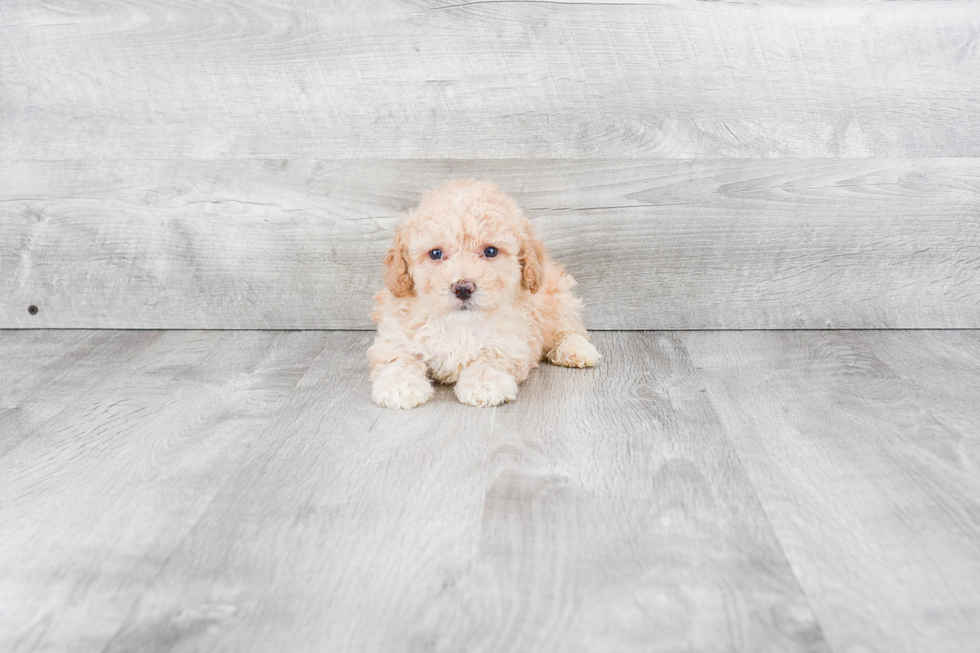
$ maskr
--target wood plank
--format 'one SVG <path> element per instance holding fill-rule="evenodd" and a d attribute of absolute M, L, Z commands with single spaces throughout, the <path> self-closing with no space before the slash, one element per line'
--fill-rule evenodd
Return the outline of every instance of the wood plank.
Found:
<path fill-rule="evenodd" d="M 973 331 L 957 331 L 948 333 L 888 332 L 864 332 L 857 334 L 863 345 L 869 348 L 889 369 L 902 378 L 917 402 L 926 406 L 935 420 L 951 431 L 964 436 L 958 440 L 945 440 L 948 450 L 935 452 L 951 461 L 963 460 L 967 469 L 980 470 L 980 387 L 977 382 L 980 365 L 980 333 Z"/>
<path fill-rule="evenodd" d="M 410 412 L 378 411 L 369 401 L 369 382 L 360 357 L 371 334 L 337 337 L 335 357 L 317 359 L 290 402 L 233 482 L 220 493 L 136 605 L 105 651 L 452 650 L 510 651 L 681 650 L 825 651 L 828 647 L 804 597 L 676 336 L 598 334 L 597 341 L 607 357 L 596 371 L 575 371 L 547 366 L 533 373 L 515 403 L 491 410 L 463 406 L 443 387 L 432 402 Z"/>
<path fill-rule="evenodd" d="M 116 332 L 113 339 L 129 344 L 128 357 L 106 347 L 92 349 L 75 362 L 54 357 L 72 370 L 89 370 L 99 383 L 75 388 L 50 383 L 30 400 L 60 407 L 60 412 L 24 411 L 31 416 L 14 425 L 18 442 L 0 458 L 0 521 L 4 526 L 0 547 L 0 649 L 12 652 L 50 650 L 101 651 L 128 611 L 219 490 L 233 476 L 270 419 L 280 408 L 314 357 L 330 339 L 318 333 Z M 0 352 L 14 351 L 32 336 L 30 332 L 3 334 Z M 56 342 L 62 334 L 45 332 Z"/>
<path fill-rule="evenodd" d="M 578 278 L 590 329 L 793 328 L 959 328 L 980 326 L 980 222 L 976 217 L 980 177 L 975 159 L 934 160 L 714 161 L 266 161 L 20 162 L 3 165 L 5 184 L 0 190 L 0 241 L 17 245 L 0 255 L 0 327 L 166 328 L 373 328 L 367 317 L 374 293 L 382 287 L 380 263 L 398 214 L 416 204 L 421 190 L 457 176 L 494 179 L 524 206 L 555 256 Z"/>
<path fill-rule="evenodd" d="M 980 76 L 975 74 L 980 8 L 971 1 L 889 3 L 888 7 L 853 0 L 831 3 L 634 2 L 618 3 L 522 2 L 295 2 L 203 3 L 181 0 L 154 7 L 87 0 L 70 4 L 6 3 L 0 16 L 0 127 L 0 158 L 71 159 L 217 157 L 415 158 L 790 157 L 980 157 Z"/>
<path fill-rule="evenodd" d="M 11 423 L 24 418 L 25 406 L 32 403 L 36 406 L 39 402 L 32 402 L 48 384 L 61 380 L 77 366 L 64 362 L 83 360 L 94 350 L 105 342 L 114 340 L 114 332 L 74 330 L 65 331 L 37 330 L 24 331 L 4 330 L 0 332 L 0 345 L 7 374 L 0 397 L 0 453 L 10 446 L 9 435 L 14 429 L 10 428 Z M 73 386 L 88 375 L 80 373 L 67 382 Z"/>
<path fill-rule="evenodd" d="M 59 416 L 77 409 L 78 402 L 83 401 L 94 391 L 98 392 L 105 383 L 124 366 L 159 339 L 158 331 L 127 335 L 116 331 L 56 330 L 0 331 L 0 349 L 6 372 L 0 399 L 0 456 L 13 449 L 36 430 Z"/>
<path fill-rule="evenodd" d="M 977 429 L 959 431 L 955 422 L 941 423 L 933 415 L 934 404 L 876 356 L 877 345 L 895 336 L 914 346 L 931 340 L 957 344 L 959 366 L 972 366 L 974 382 L 980 367 L 958 334 L 873 334 L 814 332 L 760 332 L 752 333 L 690 333 L 679 336 L 705 379 L 707 392 L 729 434 L 834 650 L 966 652 L 974 650 L 980 634 L 980 467 Z M 918 357 L 907 368 L 925 389 L 943 385 L 942 361 Z M 974 426 L 980 400 L 972 405 Z"/>

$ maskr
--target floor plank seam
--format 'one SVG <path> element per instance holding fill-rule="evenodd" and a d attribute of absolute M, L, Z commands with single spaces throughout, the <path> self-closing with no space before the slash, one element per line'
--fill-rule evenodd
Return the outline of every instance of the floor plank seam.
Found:
<path fill-rule="evenodd" d="M 744 478 L 750 488 L 775 542 L 778 544 L 780 552 L 810 610 L 813 615 L 821 636 L 828 648 L 829 653 L 836 653 L 836 649 L 827 635 L 823 620 L 815 608 L 809 592 L 802 582 L 797 567 L 787 553 L 785 544 L 776 529 L 770 514 L 755 483 L 748 472 L 748 468 L 744 463 L 740 452 L 734 440 L 730 437 L 729 430 L 723 420 L 720 412 L 709 394 L 706 398 L 718 424 L 722 427 L 725 439 L 729 444 Z"/>
<path fill-rule="evenodd" d="M 254 459 L 254 455 L 243 459 L 237 471 L 229 476 L 224 482 L 217 486 L 198 516 L 188 527 L 179 540 L 172 548 L 166 559 L 158 568 L 152 579 L 133 601 L 129 609 L 117 628 L 101 650 L 101 653 L 111 653 L 112 645 L 123 632 L 143 600 L 155 590 L 156 584 L 165 573 L 170 565 L 173 558 L 182 548 L 210 514 L 211 508 L 227 489 L 235 485 L 251 469 L 250 464 Z M 267 420 L 266 426 L 258 430 L 254 438 L 249 443 L 248 447 L 262 441 L 263 437 L 271 431 L 275 431 L 278 422 L 291 406 L 297 390 L 309 375 L 316 361 L 328 351 L 328 343 L 325 343 L 318 353 L 314 356 L 289 391 L 289 396 Z M 269 457 L 275 454 L 273 449 Z"/>

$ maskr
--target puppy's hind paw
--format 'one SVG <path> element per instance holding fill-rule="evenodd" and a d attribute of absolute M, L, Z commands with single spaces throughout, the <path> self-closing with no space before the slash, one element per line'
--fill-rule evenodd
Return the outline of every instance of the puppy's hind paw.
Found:
<path fill-rule="evenodd" d="M 514 377 L 506 372 L 490 367 L 481 366 L 474 368 L 463 369 L 455 386 L 455 393 L 460 402 L 481 407 L 495 406 L 515 399 L 517 394 L 517 383 Z"/>
<path fill-rule="evenodd" d="M 407 374 L 403 372 L 399 374 L 389 374 L 383 373 L 374 383 L 372 390 L 372 399 L 382 407 L 396 409 L 410 409 L 426 402 L 434 396 L 434 389 L 431 382 L 424 376 L 416 374 Z"/>
<path fill-rule="evenodd" d="M 601 356 L 595 347 L 584 337 L 578 334 L 572 333 L 558 337 L 555 347 L 547 353 L 547 357 L 550 362 L 560 366 L 582 368 L 595 366 Z"/>

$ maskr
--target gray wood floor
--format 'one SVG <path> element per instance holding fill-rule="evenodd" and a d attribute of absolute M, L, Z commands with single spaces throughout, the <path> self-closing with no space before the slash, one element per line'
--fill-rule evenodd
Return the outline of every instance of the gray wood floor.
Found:
<path fill-rule="evenodd" d="M 461 406 L 445 388 L 428 405 L 410 412 L 385 411 L 371 404 L 364 355 L 371 332 L 70 331 L 0 331 L 0 359 L 5 365 L 0 411 L 0 651 L 46 651 L 888 651 L 975 651 L 980 632 L 980 335 L 978 331 L 597 333 L 594 338 L 606 357 L 596 370 L 574 371 L 547 366 L 533 373 L 516 402 L 490 411 Z"/>

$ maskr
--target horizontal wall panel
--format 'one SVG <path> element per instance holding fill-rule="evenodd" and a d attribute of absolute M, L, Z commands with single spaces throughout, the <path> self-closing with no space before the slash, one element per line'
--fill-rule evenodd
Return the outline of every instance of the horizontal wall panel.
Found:
<path fill-rule="evenodd" d="M 956 158 L 939 160 L 577 160 L 428 161 L 420 160 L 15 161 L 0 164 L 0 327 L 121 328 L 368 328 L 372 296 L 381 286 L 381 261 L 398 214 L 416 204 L 422 189 L 459 176 L 494 179 L 523 205 L 552 252 L 578 278 L 591 329 L 805 328 L 980 328 L 980 161 Z"/>
<path fill-rule="evenodd" d="M 980 53 L 980 2 L 938 2 L 735 3 L 682 1 L 609 3 L 543 2 L 415 2 L 407 0 L 360 2 L 210 2 L 124 3 L 84 0 L 70 3 L 4 3 L 0 21 L 0 157 L 8 159 L 141 158 L 434 158 L 975 157 L 980 155 Z"/>

